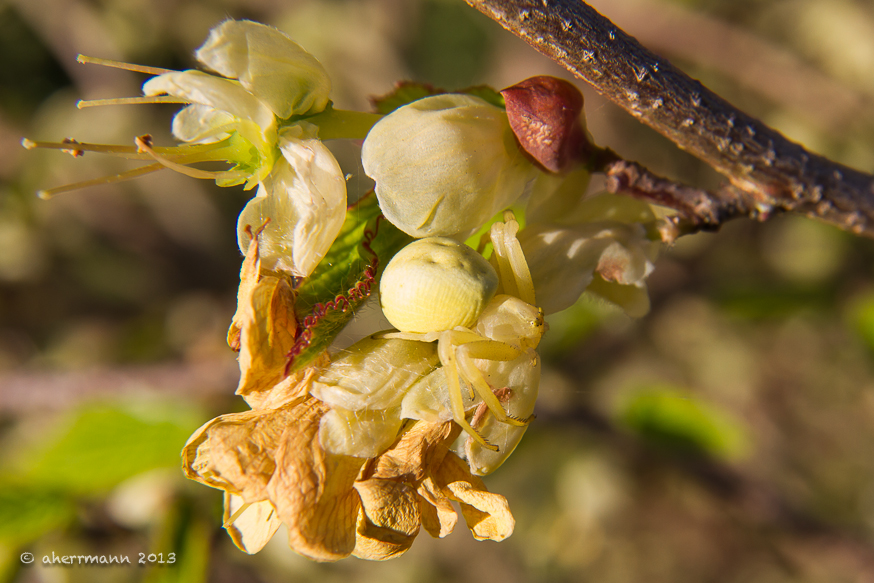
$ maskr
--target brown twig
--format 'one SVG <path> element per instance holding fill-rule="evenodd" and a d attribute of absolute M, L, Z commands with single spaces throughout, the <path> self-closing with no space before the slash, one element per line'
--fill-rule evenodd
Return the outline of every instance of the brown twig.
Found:
<path fill-rule="evenodd" d="M 594 87 L 601 93 L 727 177 L 734 188 L 726 188 L 717 196 L 698 190 L 691 206 L 683 196 L 675 207 L 688 213 L 698 207 L 716 209 L 717 225 L 707 217 L 690 217 L 692 224 L 705 224 L 714 227 L 725 220 L 739 216 L 765 218 L 775 211 L 788 211 L 818 218 L 858 234 L 874 236 L 874 176 L 850 168 L 809 152 L 771 128 L 739 110 L 660 57 L 651 52 L 581 0 L 465 0 L 470 4 Z M 628 175 L 632 162 L 613 169 L 616 176 Z"/>

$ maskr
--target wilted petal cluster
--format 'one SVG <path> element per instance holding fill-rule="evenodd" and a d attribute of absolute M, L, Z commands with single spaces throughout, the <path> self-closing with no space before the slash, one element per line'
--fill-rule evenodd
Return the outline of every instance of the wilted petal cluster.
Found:
<path fill-rule="evenodd" d="M 320 423 L 331 407 L 307 394 L 313 375 L 304 373 L 290 394 L 298 395 L 274 409 L 259 409 L 220 416 L 203 426 L 190 439 L 183 451 L 183 465 L 188 477 L 225 491 L 225 525 L 236 545 L 251 554 L 263 547 L 282 522 L 287 527 L 290 546 L 300 554 L 319 561 L 333 561 L 351 555 L 373 560 L 389 559 L 409 549 L 422 525 L 432 536 L 446 536 L 458 520 L 451 504 L 459 501 L 464 516 L 476 539 L 502 540 L 512 533 L 514 522 L 505 498 L 488 492 L 480 480 L 472 476 L 466 464 L 448 449 L 459 430 L 450 423 L 411 423 L 388 449 L 371 458 L 334 454 L 323 447 L 318 436 Z"/>

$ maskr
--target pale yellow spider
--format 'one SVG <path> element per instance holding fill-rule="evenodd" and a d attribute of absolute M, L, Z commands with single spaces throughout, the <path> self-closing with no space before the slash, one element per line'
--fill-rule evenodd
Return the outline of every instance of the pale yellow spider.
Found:
<path fill-rule="evenodd" d="M 539 343 L 544 327 L 542 311 L 535 306 L 534 289 L 529 270 L 516 236 L 519 226 L 511 213 L 505 213 L 504 222 L 494 224 L 488 234 L 494 248 L 493 261 L 497 269 L 470 247 L 451 239 L 435 237 L 415 241 L 397 254 L 385 269 L 380 284 L 380 301 L 387 318 L 399 331 L 381 337 L 438 343 L 438 355 L 443 368 L 421 382 L 447 390 L 452 418 L 483 448 L 497 453 L 499 447 L 491 442 L 473 425 L 482 423 L 482 407 L 473 423 L 468 421 L 469 411 L 480 399 L 498 422 L 518 427 L 525 427 L 532 420 L 533 399 L 526 418 L 508 414 L 496 392 L 507 398 L 505 382 L 511 377 L 520 378 L 519 367 L 539 372 L 537 356 L 534 350 Z M 514 391 L 524 391 L 531 383 L 536 396 L 537 376 L 533 383 L 523 382 Z M 504 451 L 500 461 L 511 452 Z M 467 399 L 461 389 L 467 387 Z M 510 450 L 519 439 L 513 439 Z"/>

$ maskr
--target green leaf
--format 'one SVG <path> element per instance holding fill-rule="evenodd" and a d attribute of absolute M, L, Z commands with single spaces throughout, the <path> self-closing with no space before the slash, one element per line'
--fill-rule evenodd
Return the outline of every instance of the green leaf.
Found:
<path fill-rule="evenodd" d="M 377 285 L 381 270 L 396 253 L 412 240 L 382 216 L 375 195 L 370 193 L 348 209 L 344 226 L 328 253 L 313 273 L 298 288 L 295 308 L 300 328 L 298 339 L 292 351 L 288 372 L 296 371 L 309 363 L 326 349 L 364 303 Z"/>
<path fill-rule="evenodd" d="M 478 97 L 491 104 L 503 109 L 505 105 L 503 96 L 491 87 L 484 85 L 475 86 L 455 91 L 449 91 L 435 87 L 429 84 L 407 81 L 397 83 L 393 91 L 383 96 L 372 99 L 378 113 L 386 115 L 405 105 L 429 96 L 450 93 L 459 93 L 472 95 Z"/>
<path fill-rule="evenodd" d="M 150 403 L 133 406 L 91 406 L 72 414 L 57 438 L 26 456 L 22 475 L 28 482 L 76 494 L 91 494 L 105 492 L 129 477 L 155 468 L 180 466 L 179 453 L 189 435 L 202 423 L 202 415 L 177 403 L 162 405 Z"/>
<path fill-rule="evenodd" d="M 850 305 L 846 319 L 859 337 L 870 350 L 874 351 L 874 294 L 869 293 L 858 298 Z"/>
<path fill-rule="evenodd" d="M 211 522 L 199 513 L 192 502 L 183 497 L 178 499 L 173 507 L 169 509 L 158 529 L 154 529 L 147 556 L 142 583 L 200 583 L 206 581 L 209 568 L 210 549 L 214 531 Z"/>
<path fill-rule="evenodd" d="M 742 455 L 748 447 L 748 437 L 742 424 L 724 412 L 682 391 L 667 386 L 655 386 L 638 390 L 619 410 L 619 421 L 629 429 L 654 445 L 678 453 L 704 454 L 725 459 L 733 459 Z"/>
<path fill-rule="evenodd" d="M 67 495 L 56 490 L 36 487 L 30 484 L 0 483 L 0 545 L 18 546 L 36 539 L 44 533 L 64 527 L 75 518 L 75 509 L 72 499 Z"/>

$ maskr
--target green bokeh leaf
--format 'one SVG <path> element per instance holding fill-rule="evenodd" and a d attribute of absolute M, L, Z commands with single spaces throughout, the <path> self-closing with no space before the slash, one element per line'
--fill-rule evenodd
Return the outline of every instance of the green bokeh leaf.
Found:
<path fill-rule="evenodd" d="M 74 494 L 97 494 L 105 492 L 126 479 L 145 471 L 157 468 L 179 466 L 179 452 L 189 436 L 202 422 L 202 416 L 195 411 L 178 404 L 161 405 L 150 403 L 136 406 L 93 406 L 72 414 L 58 438 L 27 456 L 23 476 L 29 482 L 47 488 L 51 487 Z"/>
<path fill-rule="evenodd" d="M 28 484 L 0 483 L 0 545 L 16 546 L 36 539 L 44 533 L 63 527 L 72 521 L 76 515 L 72 499 L 64 493 L 51 489 L 41 489 Z"/>
<path fill-rule="evenodd" d="M 748 437 L 742 424 L 724 412 L 674 387 L 656 386 L 639 390 L 626 401 L 619 411 L 619 421 L 629 429 L 654 445 L 678 453 L 705 454 L 724 459 L 733 459 L 744 455 L 748 445 Z"/>
<path fill-rule="evenodd" d="M 292 352 L 291 372 L 305 366 L 325 350 L 376 288 L 381 270 L 397 251 L 413 240 L 383 217 L 377 203 L 376 196 L 371 193 L 347 210 L 346 220 L 341 231 L 328 253 L 313 273 L 298 288 L 295 309 L 301 329 L 298 342 Z"/>
<path fill-rule="evenodd" d="M 848 322 L 867 347 L 874 352 L 874 292 L 856 299 L 850 307 L 847 316 Z"/>

